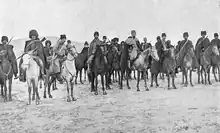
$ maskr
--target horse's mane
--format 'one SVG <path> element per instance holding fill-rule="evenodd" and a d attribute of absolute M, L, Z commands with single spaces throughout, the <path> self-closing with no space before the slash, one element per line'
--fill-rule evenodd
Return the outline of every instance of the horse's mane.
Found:
<path fill-rule="evenodd" d="M 84 47 L 81 52 L 81 54 L 86 53 L 88 51 L 88 47 Z"/>
<path fill-rule="evenodd" d="M 210 54 L 211 51 L 212 53 L 212 49 L 214 45 L 215 47 L 215 44 L 211 45 L 210 44 L 207 48 L 206 50 L 205 48 L 204 55 L 206 55 Z"/>

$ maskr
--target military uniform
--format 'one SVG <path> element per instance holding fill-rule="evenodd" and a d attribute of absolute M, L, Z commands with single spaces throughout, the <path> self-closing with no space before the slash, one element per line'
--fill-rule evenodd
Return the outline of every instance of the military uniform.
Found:
<path fill-rule="evenodd" d="M 64 45 L 64 41 L 63 43 L 60 39 L 54 46 L 53 49 L 53 55 L 52 66 L 53 64 L 52 69 L 54 70 L 51 70 L 52 75 L 53 74 L 57 74 L 61 72 L 61 68 L 62 58 L 63 60 L 66 54 L 66 46 Z"/>
<path fill-rule="evenodd" d="M 0 51 L 3 50 L 5 50 L 6 51 L 6 55 L 5 55 L 7 59 L 8 59 L 12 66 L 12 68 L 15 78 L 17 77 L 18 69 L 17 64 L 16 57 L 13 50 L 13 45 L 7 44 L 3 45 L 5 44 L 0 44 Z M 2 38 L 2 42 L 5 38 L 6 39 L 8 43 L 8 37 L 4 36 Z"/>
<path fill-rule="evenodd" d="M 205 51 L 210 45 L 210 40 L 206 37 L 200 37 L 197 42 L 195 48 L 196 56 L 198 60 L 198 61 L 200 65 L 200 54 L 202 49 L 204 48 Z M 206 33 L 207 32 L 203 31 L 200 33 L 206 35 Z"/>
<path fill-rule="evenodd" d="M 180 49 L 177 54 L 178 58 L 177 62 L 177 66 L 181 68 L 182 70 L 183 68 L 183 61 L 184 57 L 186 54 L 188 50 L 188 49 L 193 48 L 194 50 L 194 48 L 193 44 L 191 40 L 184 40 L 180 42 Z M 192 63 L 192 68 L 195 69 L 199 67 L 199 66 L 196 56 L 195 56 L 193 57 L 192 58 L 193 62 Z"/>
<path fill-rule="evenodd" d="M 29 33 L 29 38 L 33 38 L 31 37 L 34 36 L 37 38 L 34 40 L 29 40 L 25 42 L 25 45 L 24 52 L 28 52 L 34 50 L 33 55 L 37 57 L 38 58 L 34 58 L 34 59 L 39 66 L 40 67 L 41 77 L 45 75 L 46 73 L 45 67 L 46 68 L 48 68 L 47 63 L 46 57 L 44 52 L 44 48 L 42 43 L 43 42 L 39 40 L 37 31 L 35 30 L 31 30 Z M 21 66 L 23 62 L 23 61 L 22 57 L 19 64 L 20 76 L 20 81 L 21 81 L 25 82 L 26 80 L 26 73 L 22 68 Z"/>

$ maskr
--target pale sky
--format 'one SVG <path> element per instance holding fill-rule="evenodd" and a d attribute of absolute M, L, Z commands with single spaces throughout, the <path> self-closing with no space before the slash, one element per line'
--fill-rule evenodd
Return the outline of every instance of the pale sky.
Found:
<path fill-rule="evenodd" d="M 36 28 L 41 36 L 58 36 L 61 34 L 66 34 L 69 39 L 77 41 L 82 41 L 86 40 L 90 41 L 93 37 L 93 32 L 96 30 L 100 32 L 100 36 L 106 35 L 110 37 L 119 36 L 122 41 L 130 34 L 130 30 L 135 29 L 140 40 L 145 36 L 150 40 L 155 41 L 156 36 L 161 35 L 162 32 L 166 32 L 169 38 L 173 43 L 182 38 L 182 33 L 186 31 L 190 33 L 192 40 L 196 40 L 200 35 L 200 30 L 207 30 L 209 38 L 213 38 L 213 33 L 220 31 L 220 9 L 218 6 L 218 0 L 0 0 L 0 35 L 3 35 L 19 37 L 28 37 L 29 30 Z"/>

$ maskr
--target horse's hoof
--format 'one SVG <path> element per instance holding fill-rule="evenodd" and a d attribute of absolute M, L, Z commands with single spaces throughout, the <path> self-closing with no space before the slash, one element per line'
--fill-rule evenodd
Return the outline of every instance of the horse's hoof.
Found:
<path fill-rule="evenodd" d="M 72 97 L 72 101 L 76 101 L 78 100 L 74 97 Z"/>
<path fill-rule="evenodd" d="M 131 88 L 129 85 L 128 89 L 130 90 Z"/>
<path fill-rule="evenodd" d="M 170 86 L 169 88 L 168 86 L 168 90 L 171 90 Z"/>
<path fill-rule="evenodd" d="M 82 81 L 79 83 L 84 84 Z"/>
<path fill-rule="evenodd" d="M 67 102 L 70 102 L 71 101 L 70 98 L 67 98 Z"/>
<path fill-rule="evenodd" d="M 191 83 L 191 87 L 194 87 L 193 83 L 192 85 Z"/>
<path fill-rule="evenodd" d="M 9 101 L 12 101 L 12 98 L 10 96 Z"/>
<path fill-rule="evenodd" d="M 209 85 L 212 85 L 211 81 L 210 83 L 209 81 Z"/>
<path fill-rule="evenodd" d="M 49 98 L 53 98 L 52 95 L 49 95 Z"/>
<path fill-rule="evenodd" d="M 94 95 L 98 95 L 98 92 L 95 92 Z"/>
<path fill-rule="evenodd" d="M 47 98 L 45 94 L 44 96 L 42 97 L 46 99 Z"/>
<path fill-rule="evenodd" d="M 149 88 L 146 88 L 145 91 L 149 91 Z"/>
<path fill-rule="evenodd" d="M 32 101 L 36 100 L 35 99 L 35 97 L 32 97 Z"/>
<path fill-rule="evenodd" d="M 150 87 L 153 87 L 153 84 L 151 84 Z"/>
<path fill-rule="evenodd" d="M 157 84 L 156 87 L 159 87 L 159 84 Z"/>
<path fill-rule="evenodd" d="M 56 87 L 52 89 L 54 90 L 52 91 L 58 90 L 58 88 Z"/>
<path fill-rule="evenodd" d="M 175 86 L 173 86 L 173 89 L 177 89 L 177 87 Z"/>
<path fill-rule="evenodd" d="M 184 87 L 187 87 L 188 85 L 189 84 L 184 84 Z"/>
<path fill-rule="evenodd" d="M 123 88 L 122 87 L 118 88 L 122 90 Z"/>
<path fill-rule="evenodd" d="M 4 102 L 7 102 L 7 98 L 6 99 L 5 97 Z"/>
<path fill-rule="evenodd" d="M 107 95 L 107 92 L 105 91 L 104 90 L 103 95 Z"/>
<path fill-rule="evenodd" d="M 25 105 L 30 105 L 32 103 L 28 103 Z"/>
<path fill-rule="evenodd" d="M 137 91 L 139 92 L 140 90 L 138 87 Z"/>

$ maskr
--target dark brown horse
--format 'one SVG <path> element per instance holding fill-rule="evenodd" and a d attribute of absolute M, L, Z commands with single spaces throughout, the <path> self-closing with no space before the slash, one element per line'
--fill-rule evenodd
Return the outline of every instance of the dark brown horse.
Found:
<path fill-rule="evenodd" d="M 84 80 L 86 80 L 87 62 L 86 64 L 88 57 L 88 47 L 84 47 L 81 52 L 81 53 L 77 55 L 79 56 L 77 56 L 75 61 L 76 73 L 75 83 L 77 84 L 78 73 L 80 72 L 80 81 L 83 85 L 82 78 L 82 71 L 84 68 Z"/>
<path fill-rule="evenodd" d="M 205 80 L 205 84 L 207 84 L 207 80 L 209 81 L 208 82 L 211 86 L 210 75 L 210 70 L 212 66 L 218 66 L 219 64 L 219 51 L 217 45 L 210 45 L 203 53 L 202 51 L 200 61 L 201 69 L 198 74 L 198 81 L 200 81 L 200 75 L 201 77 L 202 83 L 204 83 L 203 80 L 203 73 L 204 71 Z M 207 79 L 207 75 L 208 75 L 208 79 Z"/>
<path fill-rule="evenodd" d="M 115 79 L 117 80 L 118 78 L 118 83 L 121 83 L 119 82 L 121 77 L 120 76 L 120 54 L 117 48 L 117 47 L 114 46 L 113 49 L 113 56 L 114 54 L 113 59 L 112 67 L 113 69 L 113 75 L 112 73 L 113 77 L 113 81 L 114 83 Z"/>
<path fill-rule="evenodd" d="M 123 89 L 123 78 L 125 73 L 126 73 L 126 77 L 127 87 L 128 89 L 132 89 L 131 88 L 128 81 L 129 71 L 130 68 L 129 67 L 128 60 L 129 62 L 129 48 L 132 47 L 128 44 L 124 42 L 120 45 L 122 45 L 122 48 L 120 62 L 121 73 L 120 77 L 121 75 L 120 82 L 120 89 Z"/>
<path fill-rule="evenodd" d="M 105 62 L 104 55 L 105 54 L 104 47 L 103 45 L 95 46 L 97 47 L 94 57 L 94 58 L 92 62 L 91 71 L 91 89 L 92 93 L 94 91 L 95 93 L 93 94 L 98 95 L 98 88 L 97 90 L 98 84 L 98 75 L 102 76 L 101 77 L 101 81 L 103 93 L 103 95 L 107 95 L 107 93 L 104 86 L 104 78 L 105 76 L 106 84 L 106 88 L 110 87 L 108 85 L 108 78 L 107 74 L 108 70 L 107 65 Z"/>
<path fill-rule="evenodd" d="M 166 75 L 168 79 L 168 89 L 172 89 L 170 87 L 170 76 L 172 79 L 172 83 L 173 89 L 176 89 L 175 82 L 175 72 L 176 64 L 174 47 L 169 47 L 167 51 L 164 51 L 164 56 L 162 60 L 162 62 L 154 60 L 154 58 L 150 69 L 151 71 L 151 87 L 153 86 L 153 82 L 155 79 L 156 85 L 156 86 L 160 86 L 159 85 L 157 81 L 157 77 L 159 73 L 166 74 Z"/>
<path fill-rule="evenodd" d="M 11 90 L 12 92 L 12 82 L 13 74 L 13 70 L 12 66 L 7 57 L 8 56 L 10 56 L 6 54 L 10 54 L 9 52 L 13 49 L 10 49 L 6 50 L 1 50 L 0 53 L 0 76 L 1 92 L 5 102 L 9 100 L 10 101 L 12 101 Z M 3 90 L 4 87 L 4 92 Z M 7 92 L 8 90 L 8 94 Z"/>

